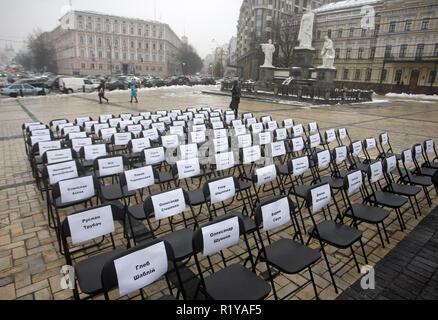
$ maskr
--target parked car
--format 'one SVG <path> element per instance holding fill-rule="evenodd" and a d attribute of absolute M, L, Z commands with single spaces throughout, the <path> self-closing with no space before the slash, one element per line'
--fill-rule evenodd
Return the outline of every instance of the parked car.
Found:
<path fill-rule="evenodd" d="M 44 83 L 44 87 L 51 90 L 59 90 L 59 79 L 63 76 L 57 76 L 50 78 Z"/>
<path fill-rule="evenodd" d="M 92 92 L 96 90 L 100 86 L 97 84 L 93 84 L 90 80 L 82 78 L 60 78 L 58 81 L 60 90 L 65 93 L 84 92 Z"/>
<path fill-rule="evenodd" d="M 207 77 L 205 77 L 201 79 L 201 84 L 206 85 L 215 85 L 216 83 L 216 82 L 213 78 Z"/>
<path fill-rule="evenodd" d="M 129 88 L 129 84 L 126 80 L 120 79 L 111 79 L 110 81 L 106 83 L 106 89 L 110 90 L 111 91 L 118 89 L 121 90 L 125 90 Z"/>
<path fill-rule="evenodd" d="M 145 79 L 143 83 L 144 87 L 152 88 L 153 87 L 161 87 L 166 85 L 166 82 L 163 80 L 157 77 L 155 78 L 153 78 Z"/>
<path fill-rule="evenodd" d="M 9 86 L 9 82 L 7 77 L 5 76 L 6 77 L 2 77 L 4 76 L 0 77 L 0 87 L 5 87 Z"/>
<path fill-rule="evenodd" d="M 35 95 L 45 95 L 50 92 L 48 90 L 44 88 L 38 88 L 31 86 L 33 85 L 25 84 L 15 84 L 15 83 L 4 89 L 0 89 L 0 94 L 12 97 L 24 96 Z"/>
<path fill-rule="evenodd" d="M 45 78 L 31 78 L 29 79 L 21 79 L 16 81 L 15 84 L 29 84 L 35 87 L 43 88 L 45 86 L 45 82 L 49 79 Z"/>
<path fill-rule="evenodd" d="M 188 85 L 188 86 L 192 85 L 191 80 L 189 77 L 185 76 L 180 76 L 176 77 L 173 77 L 167 80 L 166 84 L 167 86 L 178 85 Z"/>

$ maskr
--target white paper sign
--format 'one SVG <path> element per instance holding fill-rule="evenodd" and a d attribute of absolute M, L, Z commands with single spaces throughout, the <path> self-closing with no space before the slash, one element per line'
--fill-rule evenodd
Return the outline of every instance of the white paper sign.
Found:
<path fill-rule="evenodd" d="M 179 159 L 184 160 L 188 159 L 197 158 L 198 156 L 198 151 L 197 144 L 190 144 L 186 145 L 181 145 L 178 147 Z"/>
<path fill-rule="evenodd" d="M 293 176 L 298 177 L 296 176 L 300 176 L 304 173 L 309 169 L 309 160 L 307 156 L 299 158 L 297 158 L 292 160 L 292 166 Z"/>
<path fill-rule="evenodd" d="M 104 144 L 96 144 L 98 145 L 94 145 L 84 146 L 84 156 L 85 160 L 89 161 L 90 160 L 94 160 L 99 157 L 106 156 L 107 154 L 106 145 Z"/>
<path fill-rule="evenodd" d="M 422 146 L 419 144 L 418 144 L 414 146 L 414 153 L 415 159 L 417 159 L 422 156 Z"/>
<path fill-rule="evenodd" d="M 26 130 L 29 126 L 36 125 L 41 125 L 41 122 L 32 122 L 28 123 L 24 123 L 24 127 Z M 53 125 L 56 126 L 56 124 Z"/>
<path fill-rule="evenodd" d="M 347 133 L 346 128 L 341 128 L 338 130 L 339 138 L 342 140 L 346 138 L 347 137 Z"/>
<path fill-rule="evenodd" d="M 234 197 L 236 192 L 233 177 L 230 177 L 216 181 L 208 183 L 209 191 L 210 189 L 210 194 L 211 204 L 213 204 L 224 201 L 230 199 Z"/>
<path fill-rule="evenodd" d="M 213 145 L 214 149 L 213 149 L 215 153 L 223 152 L 227 152 L 229 147 L 228 138 L 226 137 L 223 138 L 213 139 Z"/>
<path fill-rule="evenodd" d="M 60 141 L 42 141 L 44 142 L 39 142 L 38 145 L 39 155 L 42 156 L 48 151 L 51 150 L 61 149 L 61 145 Z"/>
<path fill-rule="evenodd" d="M 182 120 L 174 120 L 172 123 L 173 126 L 177 126 L 186 127 L 186 121 Z"/>
<path fill-rule="evenodd" d="M 247 134 L 243 135 L 237 136 L 238 146 L 238 148 L 246 148 L 251 146 L 252 142 L 252 138 L 251 134 Z"/>
<path fill-rule="evenodd" d="M 109 124 L 107 123 L 101 123 L 97 124 L 94 124 L 92 130 L 93 128 L 94 133 L 98 135 L 101 129 L 109 128 Z"/>
<path fill-rule="evenodd" d="M 132 116 L 132 114 L 120 114 L 120 118 L 123 120 L 130 120 Z"/>
<path fill-rule="evenodd" d="M 157 129 L 155 128 L 151 128 L 153 129 L 150 129 L 142 131 L 143 137 L 148 138 L 153 141 L 159 139 L 159 134 Z"/>
<path fill-rule="evenodd" d="M 403 152 L 404 156 L 404 164 L 407 166 L 409 166 L 412 161 L 412 154 L 411 150 L 406 150 Z"/>
<path fill-rule="evenodd" d="M 205 131 L 199 131 L 195 132 L 190 132 L 189 137 L 189 142 L 192 143 L 196 143 L 196 144 L 200 143 L 204 143 L 206 140 L 206 138 Z"/>
<path fill-rule="evenodd" d="M 246 127 L 243 125 L 239 125 L 234 127 L 234 134 L 237 136 L 246 134 Z"/>
<path fill-rule="evenodd" d="M 61 195 L 61 202 L 66 203 L 84 200 L 93 197 L 95 193 L 93 178 L 92 176 L 87 176 L 68 180 L 63 180 L 59 182 L 59 186 Z"/>
<path fill-rule="evenodd" d="M 144 118 L 144 117 L 140 115 L 141 116 L 136 116 L 131 118 L 131 119 L 134 123 L 135 124 L 140 124 L 140 121 L 145 119 Z"/>
<path fill-rule="evenodd" d="M 220 222 L 201 228 L 202 233 L 203 237 L 203 256 L 209 256 L 231 246 L 236 245 L 239 241 L 240 234 L 238 217 L 234 217 L 221 222 Z"/>
<path fill-rule="evenodd" d="M 233 120 L 231 123 L 234 129 L 236 126 L 241 126 L 243 125 L 242 120 L 238 119 L 237 120 Z"/>
<path fill-rule="evenodd" d="M 225 129 L 220 129 L 216 130 L 213 130 L 214 138 L 215 139 L 217 139 L 224 138 L 228 136 L 227 134 L 227 130 Z"/>
<path fill-rule="evenodd" d="M 127 145 L 132 138 L 132 133 L 130 132 L 126 132 L 122 133 L 115 133 L 114 136 L 114 145 L 117 146 L 123 146 Z"/>
<path fill-rule="evenodd" d="M 124 168 L 123 167 L 123 159 L 120 155 L 120 157 L 115 157 L 100 159 L 98 161 L 99 175 L 102 177 L 118 174 L 123 172 Z"/>
<path fill-rule="evenodd" d="M 71 161 L 60 163 L 49 165 L 47 166 L 47 170 L 49 178 L 49 182 L 52 186 L 53 185 L 62 180 L 64 180 L 78 177 L 78 173 L 76 164 L 75 160 Z"/>
<path fill-rule="evenodd" d="M 311 122 L 313 123 L 309 123 L 309 132 L 312 133 L 317 131 L 318 130 L 317 123 L 315 122 Z"/>
<path fill-rule="evenodd" d="M 48 129 L 40 129 L 42 130 L 37 130 L 31 131 L 31 135 L 34 136 L 41 136 L 50 135 L 50 130 Z"/>
<path fill-rule="evenodd" d="M 68 127 L 64 127 L 61 131 L 63 135 L 68 135 L 70 133 L 77 133 L 81 131 L 81 127 L 79 126 L 66 126 Z"/>
<path fill-rule="evenodd" d="M 143 129 L 142 125 L 138 124 L 137 125 L 133 124 L 135 125 L 128 125 L 127 127 L 127 131 L 130 132 L 135 133 L 133 134 L 137 135 L 141 133 Z"/>
<path fill-rule="evenodd" d="M 51 121 L 51 124 L 52 128 L 56 128 L 57 125 L 62 124 L 68 123 L 68 120 L 64 119 L 59 119 L 61 120 L 57 120 Z"/>
<path fill-rule="evenodd" d="M 172 135 L 177 135 L 181 137 L 185 137 L 184 128 L 181 126 L 172 126 L 170 127 L 169 128 L 169 133 Z"/>
<path fill-rule="evenodd" d="M 178 135 L 167 135 L 161 137 L 162 141 L 162 146 L 168 149 L 173 148 L 177 148 L 179 144 L 179 142 Z"/>
<path fill-rule="evenodd" d="M 111 233 L 115 231 L 114 221 L 111 206 L 107 206 L 99 208 L 93 209 L 83 212 L 67 216 L 72 240 L 72 244 L 76 245 Z"/>
<path fill-rule="evenodd" d="M 145 119 L 149 119 L 151 116 L 151 112 L 140 112 L 140 115 L 144 117 Z"/>
<path fill-rule="evenodd" d="M 317 153 L 318 164 L 318 168 L 321 169 L 325 168 L 330 164 L 331 158 L 329 150 L 325 150 Z"/>
<path fill-rule="evenodd" d="M 153 128 L 155 128 L 162 133 L 165 132 L 166 128 L 165 123 L 161 122 L 156 122 L 158 123 L 152 123 L 151 126 Z"/>
<path fill-rule="evenodd" d="M 335 160 L 338 165 L 347 159 L 347 148 L 346 146 L 342 146 L 340 147 L 335 148 L 335 153 L 336 157 Z"/>
<path fill-rule="evenodd" d="M 66 127 L 73 126 L 75 125 L 72 123 L 60 123 L 62 124 L 58 124 L 55 128 L 57 132 L 61 132 L 62 129 Z"/>
<path fill-rule="evenodd" d="M 370 165 L 371 177 L 371 183 L 374 183 L 380 180 L 383 175 L 383 170 L 381 160 Z"/>
<path fill-rule="evenodd" d="M 70 140 L 80 138 L 87 138 L 87 133 L 85 132 L 72 132 L 67 135 L 67 139 Z"/>
<path fill-rule="evenodd" d="M 370 138 L 366 139 L 367 150 L 371 150 L 375 148 L 376 148 L 376 140 L 373 138 Z"/>
<path fill-rule="evenodd" d="M 315 213 L 326 207 L 330 202 L 331 200 L 331 189 L 329 184 L 327 184 L 322 186 L 315 188 L 311 190 L 312 204 L 312 212 Z"/>
<path fill-rule="evenodd" d="M 233 114 L 226 114 L 225 117 L 225 121 L 228 125 L 232 122 L 231 121 L 235 119 L 235 115 Z"/>
<path fill-rule="evenodd" d="M 278 141 L 282 141 L 287 139 L 287 129 L 285 128 L 279 128 L 281 129 L 276 129 L 275 132 L 276 140 Z"/>
<path fill-rule="evenodd" d="M 114 117 L 113 116 L 112 114 L 103 114 L 105 115 L 100 115 L 99 117 L 99 121 L 102 123 L 106 123 L 107 121 L 108 120 Z"/>
<path fill-rule="evenodd" d="M 353 155 L 358 157 L 359 153 L 361 153 L 362 149 L 362 143 L 361 141 L 357 141 L 352 143 L 353 151 Z"/>
<path fill-rule="evenodd" d="M 262 216 L 263 220 L 263 231 L 266 232 L 279 227 L 287 223 L 291 220 L 289 202 L 287 197 L 284 197 L 276 201 L 268 204 L 261 207 Z"/>
<path fill-rule="evenodd" d="M 248 128 L 252 127 L 252 125 L 257 123 L 257 119 L 253 117 L 252 118 L 248 118 L 245 120 L 246 124 L 246 125 Z"/>
<path fill-rule="evenodd" d="M 253 133 L 254 134 L 259 134 L 257 133 L 263 132 L 264 128 L 262 123 L 255 123 L 251 125 L 251 130 Z"/>
<path fill-rule="evenodd" d="M 304 148 L 304 142 L 303 137 L 296 137 L 298 138 L 294 138 L 291 140 L 292 144 L 292 148 L 293 152 L 298 152 L 303 150 Z"/>
<path fill-rule="evenodd" d="M 31 136 L 30 138 L 32 148 L 36 143 L 47 141 L 51 141 L 51 135 L 44 135 L 42 136 Z"/>
<path fill-rule="evenodd" d="M 427 154 L 434 153 L 434 141 L 432 140 L 428 140 L 426 141 L 425 142 L 425 149 Z"/>
<path fill-rule="evenodd" d="M 140 139 L 135 139 L 131 140 L 132 148 L 132 152 L 134 153 L 138 153 L 147 148 L 149 148 L 151 147 L 149 138 L 138 138 Z"/>
<path fill-rule="evenodd" d="M 284 128 L 289 129 L 293 127 L 294 125 L 293 119 L 285 119 L 284 121 L 283 119 L 283 124 Z"/>
<path fill-rule="evenodd" d="M 80 118 L 76 118 L 76 124 L 80 126 L 84 126 L 83 125 L 86 121 L 90 121 L 92 119 L 89 117 L 78 117 Z"/>
<path fill-rule="evenodd" d="M 158 221 L 159 220 L 170 217 L 185 211 L 186 207 L 185 199 L 183 191 L 181 188 L 167 192 L 158 194 L 151 197 L 154 209 L 155 217 Z"/>
<path fill-rule="evenodd" d="M 263 124 L 267 123 L 272 120 L 271 117 L 272 116 L 263 116 L 262 118 L 261 116 L 261 121 Z"/>
<path fill-rule="evenodd" d="M 149 120 L 140 120 L 139 124 L 140 124 L 144 127 L 142 128 L 146 130 L 151 128 L 152 120 L 148 119 Z"/>
<path fill-rule="evenodd" d="M 273 131 L 277 129 L 278 129 L 278 123 L 275 121 L 270 121 L 268 122 L 267 123 L 267 127 L 268 131 Z"/>
<path fill-rule="evenodd" d="M 100 135 L 103 140 L 107 140 L 111 139 L 112 136 L 117 133 L 117 129 L 114 127 L 110 127 L 112 128 L 105 128 L 100 130 Z"/>
<path fill-rule="evenodd" d="M 262 133 L 258 133 L 258 140 L 260 145 L 265 145 L 271 143 L 272 141 L 271 133 L 269 132 L 260 132 Z"/>
<path fill-rule="evenodd" d="M 91 132 L 93 125 L 100 123 L 97 121 L 87 121 L 85 122 L 84 123 L 84 127 L 87 132 Z"/>
<path fill-rule="evenodd" d="M 220 129 L 224 128 L 224 125 L 222 121 L 218 121 L 214 122 L 211 122 L 212 128 L 213 130 Z"/>
<path fill-rule="evenodd" d="M 90 138 L 75 138 L 77 139 L 72 139 L 72 148 L 77 152 L 81 151 L 80 150 L 83 146 L 92 145 L 92 139 Z"/>
<path fill-rule="evenodd" d="M 270 166 L 263 167 L 255 170 L 255 171 L 257 178 L 257 186 L 259 187 L 265 184 L 276 180 L 277 174 L 275 165 L 268 165 Z"/>
<path fill-rule="evenodd" d="M 286 154 L 286 151 L 284 141 L 277 141 L 279 142 L 274 142 L 269 145 L 269 154 L 272 156 L 270 157 L 275 157 L 282 156 Z"/>
<path fill-rule="evenodd" d="M 178 177 L 179 179 L 183 179 L 192 177 L 200 175 L 200 168 L 199 159 L 197 158 L 191 158 L 189 159 L 177 161 Z"/>
<path fill-rule="evenodd" d="M 392 156 L 390 157 L 385 159 L 387 168 L 386 172 L 389 173 L 390 173 L 397 168 L 397 160 L 396 156 Z"/>
<path fill-rule="evenodd" d="M 144 150 L 145 160 L 146 164 L 149 165 L 153 165 L 158 164 L 164 161 L 165 161 L 165 157 L 164 148 L 162 147 L 156 147 L 158 148 L 153 148 Z"/>
<path fill-rule="evenodd" d="M 120 118 L 112 118 L 108 120 L 109 122 L 110 127 L 114 127 L 114 128 L 118 126 L 118 122 L 119 123 L 123 120 Z"/>
<path fill-rule="evenodd" d="M 388 135 L 385 131 L 385 133 L 382 133 L 380 137 L 381 139 L 381 145 L 384 146 L 388 144 Z"/>
<path fill-rule="evenodd" d="M 114 264 L 117 276 L 120 297 L 147 286 L 151 284 L 164 275 L 168 270 L 168 259 L 165 247 L 164 242 L 160 242 L 156 244 L 134 252 L 118 259 L 114 260 Z"/>
<path fill-rule="evenodd" d="M 134 123 L 134 122 L 130 120 L 123 120 L 118 123 L 120 124 L 118 124 L 121 130 L 125 130 L 127 126 L 135 124 Z"/>
<path fill-rule="evenodd" d="M 315 134 L 310 136 L 309 137 L 310 147 L 313 148 L 314 148 L 320 145 L 321 143 L 321 139 L 319 134 Z"/>
<path fill-rule="evenodd" d="M 244 113 L 243 116 L 243 120 L 245 120 L 249 118 L 252 118 L 253 116 L 253 114 L 251 113 Z"/>
<path fill-rule="evenodd" d="M 47 163 L 51 164 L 68 161 L 73 159 L 72 154 L 72 149 L 68 148 L 69 149 L 65 149 L 50 151 L 46 151 Z"/>
<path fill-rule="evenodd" d="M 46 125 L 40 124 L 36 124 L 38 125 L 31 125 L 27 127 L 27 130 L 30 132 L 38 130 L 46 129 L 47 128 Z"/>
<path fill-rule="evenodd" d="M 245 148 L 242 149 L 243 155 L 243 160 L 244 164 L 248 164 L 254 162 L 260 161 L 261 159 L 261 150 L 259 145 L 254 145 L 256 146 L 253 146 Z"/>
<path fill-rule="evenodd" d="M 293 136 L 296 137 L 302 136 L 304 133 L 304 129 L 302 125 L 303 124 L 299 124 L 294 126 L 293 126 L 292 130 L 293 132 Z"/>
<path fill-rule="evenodd" d="M 348 183 L 348 194 L 349 196 L 353 194 L 355 192 L 361 187 L 363 183 L 363 179 L 362 172 L 359 170 L 347 175 Z"/>
<path fill-rule="evenodd" d="M 234 153 L 232 152 L 227 152 L 225 153 L 219 153 L 215 154 L 215 160 L 216 168 L 218 171 L 230 169 L 230 168 L 234 167 L 235 163 L 234 157 Z"/>
<path fill-rule="evenodd" d="M 330 129 L 326 131 L 326 142 L 329 143 L 335 140 L 336 138 L 336 134 L 334 129 Z"/>
<path fill-rule="evenodd" d="M 124 172 L 127 184 L 128 191 L 131 191 L 145 188 L 154 184 L 155 183 L 154 179 L 154 175 L 153 171 L 152 166 L 146 166 L 140 168 L 129 170 Z"/>

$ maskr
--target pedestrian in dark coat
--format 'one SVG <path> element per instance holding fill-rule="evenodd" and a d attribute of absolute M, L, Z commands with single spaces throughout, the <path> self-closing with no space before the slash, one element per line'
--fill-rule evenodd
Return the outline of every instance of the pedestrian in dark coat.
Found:
<path fill-rule="evenodd" d="M 99 103 L 102 104 L 102 99 L 105 99 L 108 104 L 109 102 L 109 101 L 105 96 L 105 82 L 102 80 L 99 87 L 98 88 Z"/>
<path fill-rule="evenodd" d="M 238 117 L 238 111 L 240 100 L 241 94 L 241 90 L 237 81 L 236 80 L 233 84 L 232 91 L 231 89 L 232 96 L 232 100 L 230 106 L 231 109 L 234 110 L 236 120 Z"/>

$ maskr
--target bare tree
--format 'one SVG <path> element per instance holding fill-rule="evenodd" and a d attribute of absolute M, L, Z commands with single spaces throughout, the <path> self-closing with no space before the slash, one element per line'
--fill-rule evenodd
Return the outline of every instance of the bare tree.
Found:
<path fill-rule="evenodd" d="M 183 72 L 186 74 L 194 74 L 202 69 L 203 63 L 202 59 L 199 56 L 195 50 L 191 45 L 184 43 L 183 43 L 178 52 L 178 56 L 177 57 L 182 66 Z"/>
<path fill-rule="evenodd" d="M 285 20 L 279 21 L 273 24 L 273 33 L 276 37 L 273 40 L 276 45 L 278 52 L 275 58 L 278 66 L 288 68 L 292 67 L 293 61 L 293 52 L 294 48 L 298 45 L 298 37 L 299 25 L 291 23 L 289 23 Z"/>

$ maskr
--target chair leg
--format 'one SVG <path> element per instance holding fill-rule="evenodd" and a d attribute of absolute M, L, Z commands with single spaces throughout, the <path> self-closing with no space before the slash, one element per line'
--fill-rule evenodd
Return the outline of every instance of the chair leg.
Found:
<path fill-rule="evenodd" d="M 380 229 L 378 222 L 376 225 L 377 229 L 382 245 L 383 248 L 385 248 L 384 242 Z M 383 222 L 382 223 L 383 225 Z"/>
<path fill-rule="evenodd" d="M 410 204 L 414 214 L 415 219 L 418 219 L 417 215 L 415 211 L 415 208 L 412 201 L 411 197 L 408 197 Z"/>
<path fill-rule="evenodd" d="M 367 263 L 368 265 L 368 261 L 364 246 L 362 240 L 363 239 L 358 240 L 360 241 L 360 243 L 364 257 L 366 265 Z"/>
<path fill-rule="evenodd" d="M 356 257 L 354 251 L 352 244 L 350 247 L 353 257 L 354 260 L 358 271 L 360 274 L 360 268 Z"/>
<path fill-rule="evenodd" d="M 383 222 L 382 221 L 382 225 L 385 235 L 388 245 L 390 243 L 386 228 Z"/>
<path fill-rule="evenodd" d="M 421 211 L 419 205 L 418 200 L 416 196 L 415 194 L 414 198 L 418 211 L 420 217 L 421 215 Z"/>
<path fill-rule="evenodd" d="M 311 272 L 311 268 L 309 265 L 308 269 L 311 279 L 312 284 L 315 294 L 315 299 L 318 300 L 319 300 L 319 298 L 316 285 L 314 280 L 312 270 Z"/>
<path fill-rule="evenodd" d="M 321 245 L 321 249 L 328 268 L 329 273 L 335 290 L 335 293 L 338 294 L 338 289 L 335 282 L 334 276 L 331 269 L 330 265 L 325 252 L 323 244 L 322 244 L 320 240 Z"/>

